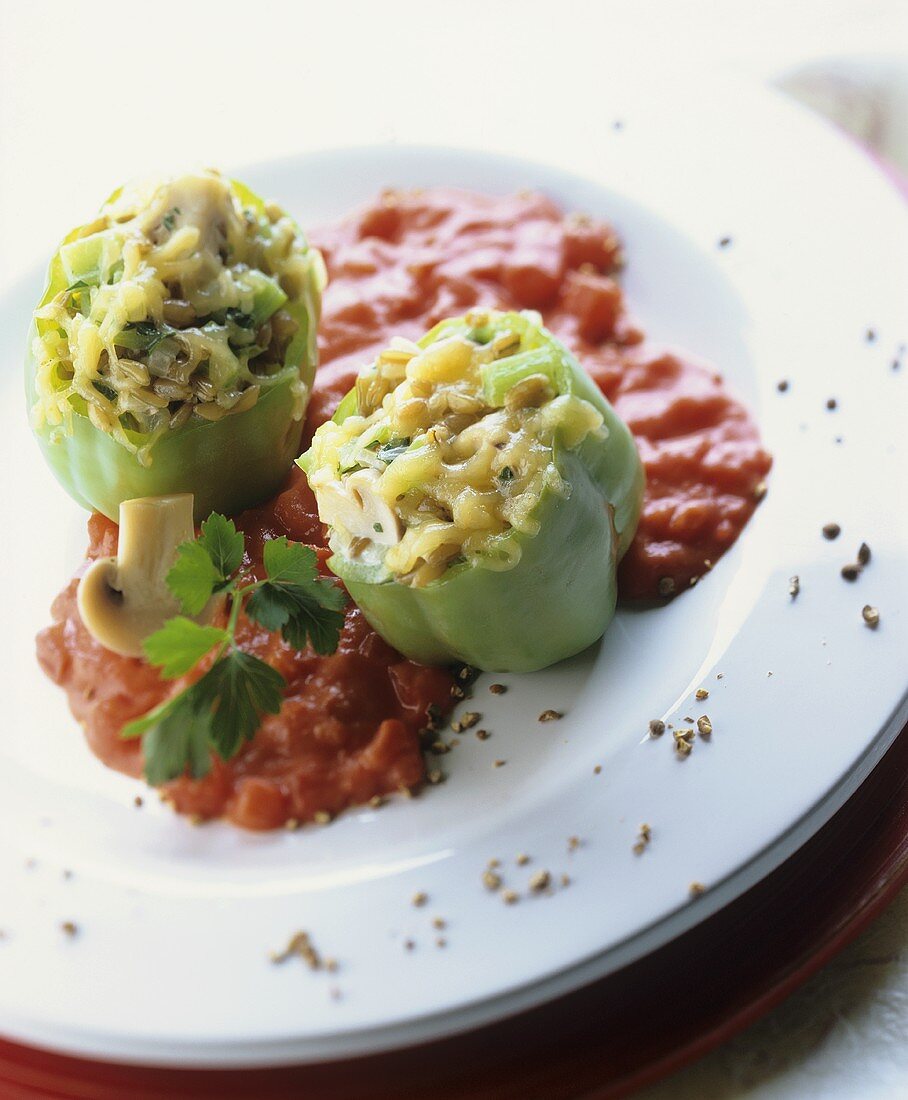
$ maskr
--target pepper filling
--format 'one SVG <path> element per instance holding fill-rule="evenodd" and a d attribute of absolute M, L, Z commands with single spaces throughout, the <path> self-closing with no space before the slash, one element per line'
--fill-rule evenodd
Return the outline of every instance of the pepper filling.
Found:
<path fill-rule="evenodd" d="M 149 466 L 153 443 L 164 433 L 196 420 L 211 421 L 252 408 L 266 389 L 289 378 L 301 417 L 307 395 L 295 365 L 302 359 L 307 339 L 307 317 L 317 318 L 317 295 L 324 280 L 319 253 L 309 249 L 297 225 L 275 204 L 262 204 L 255 196 L 212 171 L 123 189 L 103 207 L 100 216 L 60 248 L 51 279 L 63 286 L 36 314 L 37 400 L 32 414 L 36 427 L 51 426 L 53 438 L 72 433 L 74 413 L 83 415 Z"/>
<path fill-rule="evenodd" d="M 498 570 L 511 569 L 520 558 L 520 544 L 511 534 L 536 535 L 540 525 L 534 513 L 545 490 L 568 496 L 571 488 L 558 472 L 553 446 L 574 450 L 589 434 L 605 432 L 602 415 L 585 399 L 559 391 L 552 351 L 541 342 L 536 315 L 471 314 L 453 332 L 447 324 L 426 347 L 398 338 L 357 379 L 346 418 L 320 426 L 304 463 L 322 521 L 329 526 L 331 549 L 349 559 L 382 565 L 396 580 L 419 587 L 441 578 L 450 567 L 466 562 Z"/>

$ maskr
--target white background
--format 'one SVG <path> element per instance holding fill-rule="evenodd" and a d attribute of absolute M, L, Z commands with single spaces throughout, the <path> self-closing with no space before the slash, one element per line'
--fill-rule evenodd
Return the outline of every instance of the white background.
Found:
<path fill-rule="evenodd" d="M 481 147 L 529 113 L 537 122 L 538 146 L 526 153 L 545 157 L 546 135 L 573 131 L 574 140 L 591 143 L 623 113 L 628 79 L 661 86 L 705 73 L 738 74 L 757 81 L 774 80 L 811 64 L 849 57 L 849 72 L 876 86 L 908 86 L 908 0 L 633 0 L 627 3 L 491 0 L 284 3 L 266 2 L 50 3 L 0 1 L 0 293 L 48 256 L 56 240 L 87 216 L 119 181 L 143 172 L 200 163 L 230 168 L 319 146 L 394 140 L 402 134 L 432 142 L 443 118 L 445 135 Z M 740 1038 L 647 1094 L 653 1098 L 877 1098 L 908 1095 L 908 896 L 905 892 L 883 919 L 802 991 Z M 908 109 L 890 109 L 862 127 L 882 139 L 893 156 L 908 159 Z"/>

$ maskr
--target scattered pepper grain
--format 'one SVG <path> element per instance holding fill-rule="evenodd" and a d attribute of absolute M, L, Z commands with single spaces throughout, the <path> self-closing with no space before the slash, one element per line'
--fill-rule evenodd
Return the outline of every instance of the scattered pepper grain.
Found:
<path fill-rule="evenodd" d="M 550 873 L 546 870 L 540 870 L 531 875 L 528 885 L 530 890 L 535 893 L 540 893 L 548 889 L 551 883 L 551 878 Z"/>
<path fill-rule="evenodd" d="M 456 733 L 463 732 L 472 728 L 477 725 L 481 718 L 480 712 L 465 712 L 456 720 L 451 723 L 451 730 Z"/>
<path fill-rule="evenodd" d="M 633 848 L 634 854 L 641 855 L 650 844 L 652 837 L 652 831 L 651 826 L 647 823 L 642 823 L 639 827 L 636 839 Z"/>
<path fill-rule="evenodd" d="M 683 729 L 673 731 L 674 747 L 675 751 L 679 758 L 685 758 L 692 753 L 694 732 L 693 729 Z"/>
<path fill-rule="evenodd" d="M 301 959 L 313 970 L 321 969 L 323 965 L 322 959 L 314 946 L 308 933 L 302 930 L 295 933 L 289 941 L 287 946 L 283 951 L 270 953 L 271 963 L 280 964 L 295 956 Z"/>
<path fill-rule="evenodd" d="M 488 869 L 482 873 L 482 883 L 489 891 L 496 891 L 502 886 L 502 879 L 495 871 Z"/>

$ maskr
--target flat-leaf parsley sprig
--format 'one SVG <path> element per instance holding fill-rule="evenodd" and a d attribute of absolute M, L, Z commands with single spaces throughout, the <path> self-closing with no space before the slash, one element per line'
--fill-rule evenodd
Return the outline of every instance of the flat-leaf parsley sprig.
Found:
<path fill-rule="evenodd" d="M 237 648 L 236 633 L 240 612 L 270 631 L 279 631 L 287 643 L 300 650 L 308 643 L 323 656 L 335 651 L 344 621 L 345 593 L 335 582 L 318 576 L 316 551 L 282 536 L 265 543 L 263 557 L 266 576 L 262 580 L 246 582 L 241 570 L 245 538 L 230 520 L 215 512 L 202 524 L 200 538 L 182 544 L 165 581 L 185 614 L 173 617 L 142 643 L 146 657 L 168 680 L 183 676 L 204 658 L 214 653 L 212 665 L 196 682 L 122 729 L 123 738 L 142 738 L 146 780 L 158 786 L 187 772 L 199 779 L 210 771 L 212 751 L 227 761 L 255 734 L 263 713 L 279 713 L 286 681 L 271 665 Z M 193 620 L 217 594 L 230 606 L 226 626 L 201 625 Z"/>

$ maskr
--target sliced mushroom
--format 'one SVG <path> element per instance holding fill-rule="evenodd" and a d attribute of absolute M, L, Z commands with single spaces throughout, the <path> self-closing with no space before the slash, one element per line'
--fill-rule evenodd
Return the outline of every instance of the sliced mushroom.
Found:
<path fill-rule="evenodd" d="M 214 173 L 198 173 L 169 180 L 159 189 L 154 207 L 149 210 L 145 218 L 152 223 L 171 213 L 175 230 L 187 225 L 198 230 L 200 239 L 199 249 L 214 255 L 223 244 L 225 228 L 224 223 L 226 213 L 232 208 L 229 187 L 226 180 Z"/>
<path fill-rule="evenodd" d="M 351 536 L 385 546 L 395 546 L 403 537 L 403 525 L 393 510 L 378 494 L 377 485 L 380 475 L 376 470 L 363 469 L 351 473 L 342 480 L 334 481 L 319 487 L 318 501 L 320 518 L 329 526 L 346 530 Z"/>
<path fill-rule="evenodd" d="M 177 549 L 181 544 L 194 538 L 192 493 L 127 500 L 120 504 L 118 556 L 96 560 L 82 577 L 77 592 L 79 613 L 85 626 L 95 639 L 108 649 L 123 656 L 137 657 L 142 655 L 142 642 L 173 616 L 181 613 L 178 602 L 167 587 L 166 577 L 175 560 Z M 198 622 L 209 622 L 221 601 L 214 597 L 197 618 Z"/>

